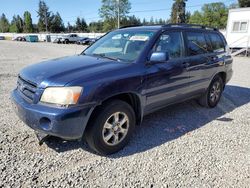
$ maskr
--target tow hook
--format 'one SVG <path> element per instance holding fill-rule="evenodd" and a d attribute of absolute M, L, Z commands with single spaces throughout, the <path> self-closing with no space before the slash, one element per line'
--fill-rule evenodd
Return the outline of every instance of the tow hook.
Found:
<path fill-rule="evenodd" d="M 41 133 L 35 132 L 37 138 L 39 142 L 38 143 L 40 146 L 51 136 L 43 133 Z"/>

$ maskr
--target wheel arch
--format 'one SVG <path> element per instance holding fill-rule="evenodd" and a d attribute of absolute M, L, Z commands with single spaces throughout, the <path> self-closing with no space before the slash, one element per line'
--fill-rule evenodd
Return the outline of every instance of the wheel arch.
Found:
<path fill-rule="evenodd" d="M 110 96 L 106 98 L 94 108 L 90 116 L 86 125 L 85 129 L 87 129 L 88 126 L 90 126 L 90 124 L 97 114 L 101 106 L 104 105 L 111 100 L 121 100 L 129 104 L 133 109 L 135 111 L 136 125 L 140 125 L 141 121 L 142 121 L 143 115 L 142 103 L 140 97 L 136 93 L 130 92 L 126 92 L 128 93 L 121 93 L 114 95 Z"/>

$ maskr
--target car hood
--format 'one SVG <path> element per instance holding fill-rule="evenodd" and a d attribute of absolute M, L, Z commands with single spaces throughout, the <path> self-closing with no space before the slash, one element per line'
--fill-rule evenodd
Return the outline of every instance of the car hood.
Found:
<path fill-rule="evenodd" d="M 24 79 L 30 82 L 35 84 L 41 88 L 45 88 L 49 86 L 64 86 L 68 83 L 73 81 L 81 77 L 83 80 L 96 79 L 102 74 L 109 72 L 113 72 L 113 74 L 115 70 L 128 65 L 127 63 L 122 63 L 111 60 L 89 56 L 83 55 L 76 55 L 78 56 L 73 56 L 55 59 L 47 61 L 26 67 L 20 72 L 20 76 Z"/>

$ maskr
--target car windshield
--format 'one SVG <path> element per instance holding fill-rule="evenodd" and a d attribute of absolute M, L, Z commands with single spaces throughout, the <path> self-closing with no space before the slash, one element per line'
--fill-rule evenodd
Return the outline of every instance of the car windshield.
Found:
<path fill-rule="evenodd" d="M 153 31 L 146 31 L 124 30 L 116 30 L 118 31 L 111 32 L 100 39 L 95 43 L 84 51 L 82 54 L 85 55 L 96 56 L 110 59 L 119 61 L 132 62 L 136 60 L 146 45 L 149 40 L 151 39 L 155 32 Z"/>

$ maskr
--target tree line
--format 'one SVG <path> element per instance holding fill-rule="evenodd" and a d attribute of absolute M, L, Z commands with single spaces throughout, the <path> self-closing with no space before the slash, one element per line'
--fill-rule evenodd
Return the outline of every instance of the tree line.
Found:
<path fill-rule="evenodd" d="M 115 28 L 117 28 L 117 19 L 119 14 L 120 20 L 120 26 L 135 25 L 152 25 L 156 24 L 179 23 L 188 23 L 205 25 L 222 29 L 226 27 L 229 8 L 246 7 L 250 7 L 250 0 L 241 0 L 236 4 L 228 6 L 221 2 L 215 3 L 204 4 L 201 10 L 193 12 L 192 14 L 186 10 L 187 0 L 174 0 L 171 12 L 170 19 L 154 19 L 153 16 L 150 20 L 142 19 L 142 20 L 134 15 L 129 15 L 131 8 L 131 3 L 127 0 L 120 0 L 118 5 L 117 0 L 102 0 L 102 5 L 99 10 L 99 14 L 102 20 L 91 22 L 87 24 L 84 18 L 77 17 L 75 22 L 72 26 L 69 21 L 65 27 L 63 20 L 58 12 L 54 13 L 52 12 L 44 1 L 40 0 L 38 6 L 37 16 L 38 16 L 38 24 L 33 24 L 31 13 L 27 11 L 25 11 L 22 17 L 19 15 L 14 15 L 11 21 L 6 18 L 5 14 L 2 14 L 0 18 L 0 32 L 14 32 L 18 33 L 47 32 L 55 33 L 66 32 L 106 32 Z"/>

